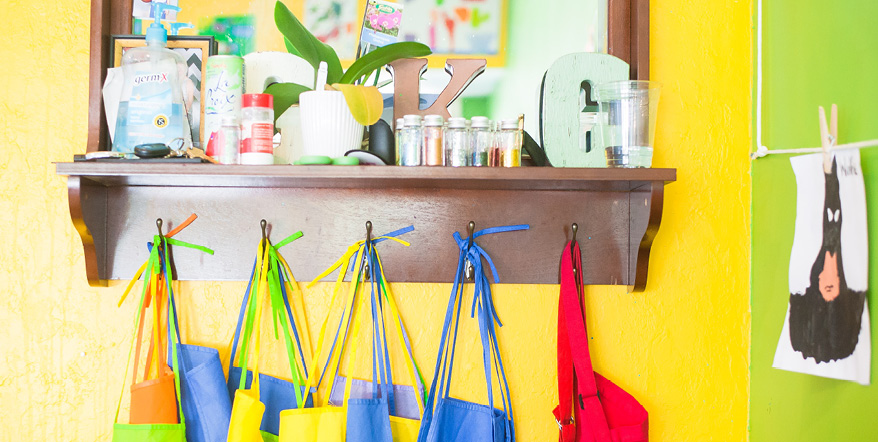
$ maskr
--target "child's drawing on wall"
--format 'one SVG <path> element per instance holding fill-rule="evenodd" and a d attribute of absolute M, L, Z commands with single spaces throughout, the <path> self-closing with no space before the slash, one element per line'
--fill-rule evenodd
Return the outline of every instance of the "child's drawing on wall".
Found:
<path fill-rule="evenodd" d="M 789 306 L 774 360 L 774 367 L 788 370 L 868 384 L 871 352 L 869 317 L 866 296 L 868 284 L 868 250 L 865 193 L 858 150 L 835 153 L 830 173 L 824 173 L 822 154 L 793 157 L 791 161 L 796 176 L 798 193 L 796 225 L 789 270 Z"/>

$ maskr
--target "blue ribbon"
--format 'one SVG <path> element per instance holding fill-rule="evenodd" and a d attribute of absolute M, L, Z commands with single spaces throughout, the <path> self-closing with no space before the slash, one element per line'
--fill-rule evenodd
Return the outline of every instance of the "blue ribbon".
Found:
<path fill-rule="evenodd" d="M 414 230 L 414 225 L 410 226 L 393 231 L 383 235 L 379 235 L 372 240 L 370 244 L 364 244 L 358 252 L 351 256 L 348 266 L 348 271 L 352 273 L 355 267 L 354 263 L 357 258 L 363 260 L 363 264 L 370 262 L 367 258 L 368 256 L 366 250 L 374 250 L 372 246 L 379 243 L 387 240 L 391 237 L 397 237 Z M 342 326 L 345 325 L 343 321 L 345 315 L 342 315 L 337 326 L 336 332 L 330 348 L 330 355 L 334 351 L 337 345 L 341 345 L 339 351 L 344 351 L 347 337 L 347 332 L 350 328 L 350 321 L 353 315 L 348 316 L 349 321 L 345 329 L 346 333 L 341 335 Z M 329 364 L 324 365 L 318 380 L 317 386 L 321 385 L 327 372 Z M 337 365 L 333 378 L 338 377 L 339 368 Z M 357 275 L 351 283 L 359 284 L 361 282 L 356 280 L 359 276 Z M 374 272 L 376 268 L 373 264 L 370 268 L 370 272 Z M 364 272 L 363 267 L 359 271 Z M 374 276 L 371 280 L 375 281 Z M 319 358 L 319 355 L 314 356 Z"/>
<path fill-rule="evenodd" d="M 433 416 L 433 407 L 436 400 L 437 378 L 439 382 L 438 391 L 443 399 L 449 396 L 454 357 L 462 302 L 457 303 L 456 319 L 452 320 L 457 297 L 462 295 L 463 273 L 467 262 L 473 265 L 474 289 L 471 317 L 477 312 L 483 353 L 483 361 L 487 386 L 489 407 L 493 409 L 493 390 L 491 378 L 491 367 L 496 370 L 501 381 L 501 396 L 504 410 L 507 414 L 506 425 L 506 437 L 509 442 L 514 441 L 514 427 L 508 383 L 500 356 L 494 323 L 502 326 L 493 304 L 489 281 L 482 263 L 483 258 L 487 262 L 496 283 L 500 280 L 491 257 L 475 242 L 470 243 L 468 238 L 464 239 L 456 231 L 453 236 L 460 250 L 460 255 L 451 296 L 446 314 L 434 376 L 421 425 L 418 441 L 425 442 Z M 529 225 L 515 225 L 483 229 L 473 234 L 473 239 L 488 234 L 529 229 Z M 446 338 L 453 323 L 454 328 L 450 348 L 446 346 Z"/>
<path fill-rule="evenodd" d="M 397 237 L 409 232 L 415 230 L 413 225 L 396 230 L 386 234 L 382 235 L 374 236 L 379 239 L 374 239 L 370 242 L 373 246 L 389 239 L 389 237 Z M 348 272 L 353 274 L 354 268 L 354 261 L 358 255 L 354 254 L 350 259 L 348 265 Z"/>

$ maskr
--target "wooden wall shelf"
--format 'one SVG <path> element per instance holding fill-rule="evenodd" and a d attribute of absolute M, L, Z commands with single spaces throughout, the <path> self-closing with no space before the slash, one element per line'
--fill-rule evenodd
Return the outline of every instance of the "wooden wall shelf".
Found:
<path fill-rule="evenodd" d="M 477 240 L 496 262 L 502 283 L 558 283 L 559 252 L 570 237 L 571 222 L 580 225 L 577 237 L 582 247 L 585 283 L 625 285 L 638 292 L 645 288 L 650 249 L 661 219 L 664 185 L 676 179 L 676 169 L 500 168 L 456 168 L 348 166 L 221 166 L 205 164 L 147 164 L 76 162 L 55 164 L 58 174 L 67 176 L 71 217 L 84 245 L 87 277 L 92 285 L 102 285 L 106 279 L 129 279 L 147 256 L 146 243 L 155 232 L 155 219 L 162 217 L 168 230 L 195 212 L 199 220 L 179 234 L 179 239 L 215 249 L 214 257 L 180 247 L 174 253 L 179 280 L 246 280 L 261 234 L 259 220 L 268 219 L 274 242 L 301 229 L 306 235 L 282 250 L 299 281 L 309 281 L 337 259 L 351 243 L 365 236 L 364 222 L 371 219 L 376 235 L 414 224 L 415 230 L 403 237 L 412 247 L 386 242 L 380 246 L 390 282 L 452 282 L 459 252 L 451 234 L 456 231 L 465 234 L 468 221 L 475 221 L 476 229 L 509 224 L 530 224 L 531 230 L 490 235 Z"/>

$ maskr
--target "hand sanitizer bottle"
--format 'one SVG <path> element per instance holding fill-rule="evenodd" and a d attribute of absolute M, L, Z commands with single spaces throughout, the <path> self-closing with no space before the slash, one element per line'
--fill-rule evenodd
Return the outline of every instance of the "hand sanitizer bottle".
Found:
<path fill-rule="evenodd" d="M 163 143 L 175 148 L 184 147 L 174 142 L 179 139 L 185 140 L 186 120 L 180 79 L 185 76 L 186 66 L 182 56 L 167 48 L 167 31 L 161 23 L 162 12 L 167 9 L 179 11 L 179 7 L 152 1 L 152 11 L 156 21 L 150 25 L 145 36 L 146 47 L 127 49 L 122 58 L 122 64 L 124 79 L 112 149 L 117 152 L 132 153 L 136 145 L 148 143 Z"/>

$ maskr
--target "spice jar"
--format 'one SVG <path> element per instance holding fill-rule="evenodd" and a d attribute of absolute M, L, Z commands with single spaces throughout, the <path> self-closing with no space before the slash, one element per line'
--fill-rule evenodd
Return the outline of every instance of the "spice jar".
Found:
<path fill-rule="evenodd" d="M 522 135 L 517 119 L 506 119 L 501 122 L 500 130 L 496 137 L 498 141 L 497 145 L 500 151 L 500 166 L 505 167 L 521 167 L 521 157 Z"/>
<path fill-rule="evenodd" d="M 430 166 L 445 166 L 445 161 L 443 135 L 443 128 L 444 120 L 442 116 L 438 115 L 428 115 L 424 117 L 423 138 L 423 164 Z"/>
<path fill-rule="evenodd" d="M 499 136 L 500 122 L 496 121 L 490 124 L 490 128 L 492 136 L 490 146 L 488 152 L 488 166 L 493 167 L 502 167 L 502 149 L 501 140 Z"/>
<path fill-rule="evenodd" d="M 273 148 L 274 124 L 273 96 L 269 94 L 243 94 L 242 99 L 242 119 L 240 159 L 241 164 L 260 165 L 269 165 L 274 163 Z"/>
<path fill-rule="evenodd" d="M 470 139 L 471 137 L 472 166 L 488 166 L 488 153 L 491 147 L 492 141 L 492 133 L 490 129 L 490 120 L 486 117 L 478 116 L 471 119 L 471 129 Z"/>
<path fill-rule="evenodd" d="M 450 118 L 444 135 L 445 147 L 445 164 L 448 166 L 458 167 L 470 165 L 471 160 L 470 143 L 470 137 L 466 125 L 466 120 L 463 118 Z"/>
<path fill-rule="evenodd" d="M 239 157 L 240 145 L 240 125 L 236 116 L 232 115 L 224 115 L 221 121 L 219 144 L 217 155 L 217 160 L 222 164 L 238 164 L 240 161 Z"/>
<path fill-rule="evenodd" d="M 399 159 L 400 145 L 402 137 L 402 132 L 404 125 L 404 119 L 399 117 L 396 121 L 394 133 L 394 149 L 396 161 L 396 164 L 399 165 Z"/>
<path fill-rule="evenodd" d="M 422 140 L 421 117 L 418 115 L 405 115 L 403 121 L 403 128 L 400 135 L 399 147 L 397 153 L 397 164 L 403 166 L 417 166 L 422 164 L 421 148 Z"/>

